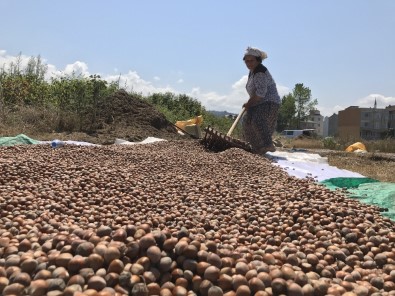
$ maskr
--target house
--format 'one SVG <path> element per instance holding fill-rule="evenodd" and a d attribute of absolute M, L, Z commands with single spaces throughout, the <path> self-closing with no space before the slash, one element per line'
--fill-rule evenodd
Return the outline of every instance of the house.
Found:
<path fill-rule="evenodd" d="M 395 105 L 390 105 L 385 108 L 388 110 L 388 128 L 389 136 L 395 137 Z"/>
<path fill-rule="evenodd" d="M 338 136 L 343 139 L 359 139 L 360 137 L 361 114 L 360 108 L 357 106 L 351 106 L 343 110 L 338 112 Z"/>
<path fill-rule="evenodd" d="M 393 106 L 389 106 L 384 109 L 377 108 L 377 103 L 375 102 L 374 108 L 360 108 L 357 106 L 351 106 L 339 112 L 338 117 L 338 136 L 343 139 L 360 139 L 373 140 L 381 138 L 387 134 L 391 123 L 394 124 L 394 122 L 390 120 L 390 113 L 393 117 L 395 113 L 395 108 L 392 109 Z"/>
<path fill-rule="evenodd" d="M 315 130 L 317 135 L 322 136 L 324 136 L 324 117 L 321 115 L 319 110 L 311 110 L 310 113 L 305 121 L 301 122 L 301 129 L 313 129 Z"/>
<path fill-rule="evenodd" d="M 335 113 L 330 116 L 329 115 L 328 122 L 328 136 L 333 137 L 338 136 L 338 114 Z"/>

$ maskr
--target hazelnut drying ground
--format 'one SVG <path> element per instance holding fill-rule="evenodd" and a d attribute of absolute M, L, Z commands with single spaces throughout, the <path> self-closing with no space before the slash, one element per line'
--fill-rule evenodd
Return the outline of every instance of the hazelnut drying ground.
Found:
<path fill-rule="evenodd" d="M 85 147 L 67 145 L 56 150 L 44 145 L 0 147 L 0 294 L 5 295 L 229 295 L 395 295 L 395 223 L 380 215 L 379 209 L 345 197 L 341 192 L 332 192 L 308 179 L 304 180 L 291 177 L 279 167 L 275 167 L 265 158 L 234 148 L 217 154 L 206 151 L 195 141 L 168 141 L 145 145 Z"/>

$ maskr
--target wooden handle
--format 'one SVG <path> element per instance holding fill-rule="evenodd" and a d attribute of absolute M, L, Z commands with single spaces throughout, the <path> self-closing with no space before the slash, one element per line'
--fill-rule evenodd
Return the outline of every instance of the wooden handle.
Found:
<path fill-rule="evenodd" d="M 227 136 L 230 136 L 237 124 L 241 117 L 245 111 L 245 107 L 243 107 L 241 111 L 232 125 L 227 134 Z"/>

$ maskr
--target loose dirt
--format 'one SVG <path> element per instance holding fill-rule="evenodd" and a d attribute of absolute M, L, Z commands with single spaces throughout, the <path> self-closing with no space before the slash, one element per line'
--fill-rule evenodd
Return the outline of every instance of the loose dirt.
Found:
<path fill-rule="evenodd" d="M 149 136 L 167 139 L 179 139 L 181 138 L 176 129 L 166 118 L 162 113 L 157 110 L 154 106 L 138 98 L 136 98 L 124 91 L 119 91 L 107 99 L 99 108 L 98 124 L 97 135 L 107 139 L 111 142 L 112 139 L 120 137 L 130 141 L 140 141 Z"/>
<path fill-rule="evenodd" d="M 159 112 L 154 106 L 121 90 L 108 97 L 105 102 L 97 106 L 96 123 L 91 133 L 75 132 L 68 132 L 45 134 L 39 136 L 38 140 L 50 140 L 54 139 L 84 141 L 96 144 L 113 144 L 117 138 L 133 142 L 137 142 L 143 140 L 148 137 L 155 137 L 167 140 L 172 140 L 189 139 L 179 134 L 177 128 L 170 122 L 166 118 L 163 113 Z"/>

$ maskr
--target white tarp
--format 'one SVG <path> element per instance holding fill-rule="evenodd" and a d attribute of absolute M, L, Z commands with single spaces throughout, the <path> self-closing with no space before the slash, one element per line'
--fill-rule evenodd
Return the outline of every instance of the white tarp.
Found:
<path fill-rule="evenodd" d="M 63 145 L 65 144 L 70 145 L 87 146 L 99 146 L 101 145 L 91 143 L 89 142 L 80 141 L 68 140 L 62 140 L 54 139 L 56 140 L 48 141 L 39 141 L 38 145 L 39 144 L 46 144 L 53 145 L 53 143 L 60 143 Z"/>
<path fill-rule="evenodd" d="M 48 144 L 53 145 L 53 143 L 61 143 L 61 145 L 59 145 L 59 147 L 65 144 L 69 145 L 88 146 L 99 146 L 101 145 L 82 141 L 66 140 L 62 141 L 57 139 L 50 141 L 38 141 L 39 144 Z M 161 141 L 166 141 L 166 140 L 158 138 L 152 137 L 148 137 L 142 141 L 138 142 L 131 142 L 126 140 L 120 139 L 116 139 L 114 143 L 116 145 L 126 145 L 143 144 L 147 144 L 156 142 Z"/>
<path fill-rule="evenodd" d="M 319 182 L 327 179 L 341 177 L 359 178 L 364 176 L 358 173 L 342 169 L 329 165 L 326 157 L 321 157 L 320 155 L 311 153 L 301 152 L 278 151 L 270 153 L 270 152 L 266 154 L 269 158 L 275 161 L 274 165 L 276 165 L 282 168 L 291 175 L 300 178 L 307 178 L 305 177 L 313 178 Z"/>
<path fill-rule="evenodd" d="M 165 140 L 160 138 L 152 137 L 147 137 L 147 138 L 140 142 L 131 142 L 126 140 L 120 139 L 116 139 L 114 143 L 114 144 L 119 145 L 126 145 L 143 144 L 147 144 L 156 142 L 161 141 L 167 141 Z"/>

